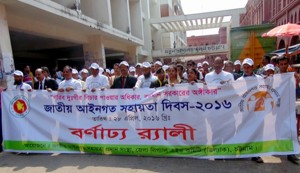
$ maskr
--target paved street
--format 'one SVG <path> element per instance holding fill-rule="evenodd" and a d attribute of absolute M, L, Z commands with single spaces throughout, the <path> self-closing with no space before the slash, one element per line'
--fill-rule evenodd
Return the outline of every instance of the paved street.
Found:
<path fill-rule="evenodd" d="M 263 157 L 265 164 L 259 164 L 248 159 L 230 160 L 219 160 L 215 161 L 211 160 L 203 160 L 187 158 L 164 158 L 144 157 L 122 156 L 95 155 L 89 154 L 84 155 L 76 154 L 62 154 L 58 155 L 42 154 L 20 155 L 9 153 L 0 153 L 0 173 L 8 173 L 12 172 L 27 173 L 27 172 L 34 173 L 48 172 L 69 173 L 83 172 L 90 173 L 96 172 L 123 173 L 123 172 L 130 173 L 151 173 L 155 172 L 172 173 L 203 172 L 228 172 L 232 173 L 249 172 L 268 172 L 273 173 L 294 172 L 292 173 L 300 172 L 300 166 L 291 163 L 287 161 L 286 157 L 283 156 L 279 157 L 267 156 L 269 157 Z"/>

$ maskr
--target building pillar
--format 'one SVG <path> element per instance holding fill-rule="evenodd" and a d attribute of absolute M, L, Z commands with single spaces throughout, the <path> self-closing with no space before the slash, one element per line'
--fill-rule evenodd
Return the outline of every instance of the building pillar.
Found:
<path fill-rule="evenodd" d="M 133 65 L 137 63 L 138 59 L 137 61 L 137 47 L 133 46 L 132 46 L 128 48 L 128 55 L 125 55 L 124 59 L 128 62 L 128 63 Z"/>
<path fill-rule="evenodd" d="M 6 10 L 4 5 L 0 3 L 0 33 L 1 37 L 0 42 L 0 86 L 6 88 L 12 88 L 14 80 L 13 75 L 12 75 L 15 70 L 11 42 L 10 37 L 8 24 L 6 16 Z"/>
<path fill-rule="evenodd" d="M 231 37 L 230 32 L 231 26 L 230 25 L 226 27 L 226 31 L 227 41 L 226 42 L 228 51 L 227 55 L 227 59 L 233 61 L 234 61 L 234 59 L 237 57 L 233 57 L 233 59 L 231 57 Z"/>
<path fill-rule="evenodd" d="M 90 64 L 95 62 L 99 64 L 101 67 L 106 68 L 105 50 L 104 43 L 103 45 L 102 38 L 97 36 L 98 37 L 89 38 L 89 42 L 88 43 L 83 45 L 84 53 L 85 66 L 87 69 L 90 65 Z"/>

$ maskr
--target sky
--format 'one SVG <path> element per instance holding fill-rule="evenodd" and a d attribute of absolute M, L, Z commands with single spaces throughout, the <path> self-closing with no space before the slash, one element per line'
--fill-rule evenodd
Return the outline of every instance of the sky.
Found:
<path fill-rule="evenodd" d="M 206 12 L 215 11 L 225 10 L 237 8 L 242 8 L 246 6 L 248 0 L 181 0 L 181 4 L 184 12 L 186 14 L 193 14 Z M 208 30 L 194 31 L 189 31 L 187 32 L 187 36 L 196 35 L 201 35 L 216 34 L 218 31 L 218 29 L 212 29 Z"/>

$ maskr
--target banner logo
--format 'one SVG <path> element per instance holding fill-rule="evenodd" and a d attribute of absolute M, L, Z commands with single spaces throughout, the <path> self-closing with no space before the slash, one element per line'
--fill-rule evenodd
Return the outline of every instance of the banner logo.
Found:
<path fill-rule="evenodd" d="M 242 96 L 242 98 L 239 104 L 240 112 L 248 111 L 249 112 L 268 112 L 272 111 L 275 107 L 280 107 L 280 96 L 277 90 L 268 85 L 258 85 L 247 90 Z"/>
<path fill-rule="evenodd" d="M 258 112 L 262 111 L 271 110 L 274 108 L 274 101 L 273 97 L 268 93 L 270 92 L 264 91 L 260 91 L 251 95 L 249 99 L 248 98 L 247 109 L 249 111 L 254 110 L 254 112 Z"/>
<path fill-rule="evenodd" d="M 25 96 L 18 96 L 14 97 L 12 101 L 10 103 L 10 111 L 15 117 L 22 118 L 26 116 L 29 112 L 30 111 L 29 102 Z"/>

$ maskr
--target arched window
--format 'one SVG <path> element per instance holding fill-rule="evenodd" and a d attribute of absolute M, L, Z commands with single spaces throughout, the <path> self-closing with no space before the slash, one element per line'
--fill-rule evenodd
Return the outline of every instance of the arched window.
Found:
<path fill-rule="evenodd" d="M 299 36 L 293 36 L 291 40 L 290 46 L 291 45 L 295 45 L 299 43 L 300 41 L 299 40 Z"/>
<path fill-rule="evenodd" d="M 285 48 L 285 44 L 284 40 L 280 40 L 278 47 L 278 49 L 280 49 Z"/>

